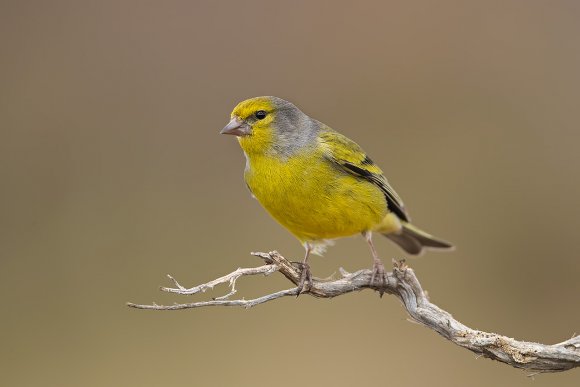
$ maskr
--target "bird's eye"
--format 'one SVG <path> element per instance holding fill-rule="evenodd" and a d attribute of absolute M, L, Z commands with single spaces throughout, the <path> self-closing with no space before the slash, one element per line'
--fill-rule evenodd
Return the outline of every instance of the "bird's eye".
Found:
<path fill-rule="evenodd" d="M 267 114 L 264 110 L 260 110 L 256 112 L 255 115 L 257 119 L 261 120 L 265 118 Z"/>

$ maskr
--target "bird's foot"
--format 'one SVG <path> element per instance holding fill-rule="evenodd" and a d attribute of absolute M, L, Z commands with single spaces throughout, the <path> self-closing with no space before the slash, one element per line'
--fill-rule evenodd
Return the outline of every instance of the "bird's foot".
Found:
<path fill-rule="evenodd" d="M 378 259 L 374 259 L 371 279 L 370 284 L 371 287 L 378 288 L 379 294 L 382 299 L 383 294 L 384 294 L 387 282 L 384 266 L 381 260 L 377 258 Z"/>
<path fill-rule="evenodd" d="M 292 262 L 297 264 L 301 270 L 299 283 L 298 284 L 298 288 L 297 297 L 305 291 L 309 290 L 308 289 L 312 284 L 312 277 L 309 264 L 305 262 Z M 308 288 L 306 288 L 306 283 L 308 283 Z"/>

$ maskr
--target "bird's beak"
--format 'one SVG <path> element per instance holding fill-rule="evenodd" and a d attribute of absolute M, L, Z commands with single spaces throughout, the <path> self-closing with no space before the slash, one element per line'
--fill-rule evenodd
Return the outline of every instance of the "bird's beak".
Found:
<path fill-rule="evenodd" d="M 249 125 L 241 120 L 237 117 L 233 117 L 229 123 L 220 131 L 220 134 L 228 134 L 232 135 L 241 136 L 250 135 L 251 129 Z"/>

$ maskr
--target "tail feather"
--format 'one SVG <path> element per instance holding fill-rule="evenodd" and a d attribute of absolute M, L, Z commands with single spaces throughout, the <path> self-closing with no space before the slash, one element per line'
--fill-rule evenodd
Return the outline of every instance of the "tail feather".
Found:
<path fill-rule="evenodd" d="M 406 222 L 402 222 L 402 229 L 400 233 L 395 233 L 383 234 L 398 245 L 409 254 L 416 255 L 420 254 L 424 248 L 439 249 L 443 249 L 448 250 L 453 249 L 453 245 L 448 242 L 435 237 Z"/>

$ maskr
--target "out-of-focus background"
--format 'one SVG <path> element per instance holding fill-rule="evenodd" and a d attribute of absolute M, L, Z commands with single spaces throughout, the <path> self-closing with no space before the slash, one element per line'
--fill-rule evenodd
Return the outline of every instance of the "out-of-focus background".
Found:
<path fill-rule="evenodd" d="M 563 341 L 579 331 L 580 129 L 580 7 L 577 1 L 395 2 L 363 2 L 3 1 L 0 5 L 0 291 L 3 300 L 0 323 L 0 384 L 10 386 L 221 386 L 372 385 L 388 375 L 390 385 L 530 386 L 526 373 L 476 356 L 409 321 L 397 300 L 367 291 L 330 300 L 283 299 L 250 310 L 218 308 L 175 312 L 140 311 L 127 308 L 125 302 L 181 302 L 224 294 L 227 288 L 191 299 L 160 294 L 156 287 L 169 284 L 164 274 L 171 273 L 186 286 L 204 282 L 240 267 L 261 264 L 249 252 L 277 249 L 290 258 L 300 259 L 303 248 L 251 198 L 241 178 L 245 160 L 235 138 L 217 135 L 237 102 L 256 95 L 275 95 L 293 101 L 307 113 L 358 141 L 383 169 L 407 205 L 417 225 L 458 245 L 454 253 L 430 253 L 410 262 L 434 302 L 471 327 L 547 344 Z M 314 275 L 328 277 L 341 266 L 352 271 L 372 264 L 367 247 L 361 237 L 341 240 L 322 258 L 312 258 Z M 239 296 L 252 297 L 291 285 L 277 275 L 238 281 Z M 579 371 L 535 376 L 540 385 L 567 386 L 580 382 Z M 385 238 L 375 238 L 385 263 L 405 255 Z"/>

